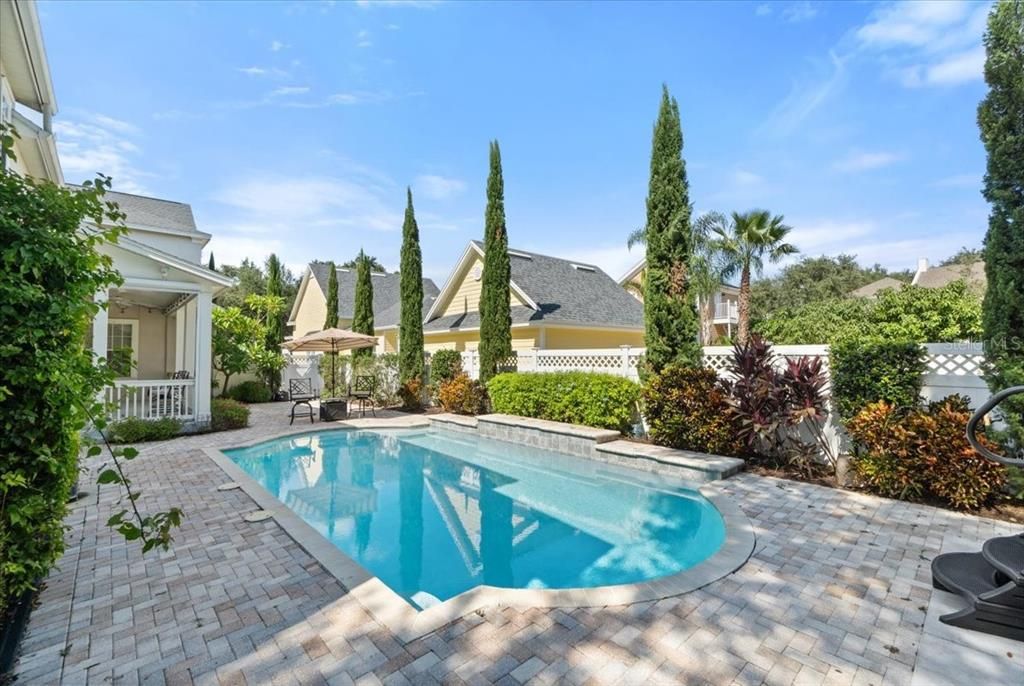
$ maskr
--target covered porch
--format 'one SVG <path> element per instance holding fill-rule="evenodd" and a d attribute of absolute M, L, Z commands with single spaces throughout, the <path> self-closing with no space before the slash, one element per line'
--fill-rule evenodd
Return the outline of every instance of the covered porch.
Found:
<path fill-rule="evenodd" d="M 97 357 L 104 357 L 119 375 L 114 385 L 106 388 L 103 397 L 112 420 L 117 421 L 130 417 L 145 419 L 174 418 L 186 423 L 204 423 L 209 421 L 212 384 L 212 312 L 214 294 L 233 282 L 230 278 L 128 239 L 121 239 L 116 247 L 115 263 L 124 277 L 123 285 L 97 294 L 96 302 L 106 302 L 93 321 L 91 346 Z"/>

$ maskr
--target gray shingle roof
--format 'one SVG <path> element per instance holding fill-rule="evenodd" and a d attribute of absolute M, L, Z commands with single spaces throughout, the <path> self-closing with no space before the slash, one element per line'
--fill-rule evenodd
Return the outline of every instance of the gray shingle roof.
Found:
<path fill-rule="evenodd" d="M 184 203 L 113 191 L 108 191 L 105 196 L 105 200 L 114 201 L 127 216 L 125 222 L 130 225 L 188 232 L 196 232 L 197 228 L 194 220 L 191 205 Z M 73 188 L 82 188 L 78 185 L 69 184 Z"/>
<path fill-rule="evenodd" d="M 633 328 L 644 328 L 643 306 L 610 276 L 595 265 L 583 265 L 569 260 L 518 250 L 510 250 L 511 279 L 540 307 L 539 312 L 523 307 L 512 307 L 513 324 L 539 320 L 551 324 L 563 324 Z M 477 312 L 436 318 L 425 326 L 425 330 L 442 330 L 461 327 L 472 328 L 480 324 Z M 482 243 L 473 242 L 482 249 Z M 585 267 L 579 270 L 574 264 Z"/>
<path fill-rule="evenodd" d="M 976 289 L 984 289 L 986 282 L 984 261 L 979 260 L 967 265 L 953 265 L 933 267 L 926 270 L 919 277 L 917 285 L 927 288 L 940 288 L 961 279 L 965 280 L 969 287 Z"/>
<path fill-rule="evenodd" d="M 892 277 L 887 276 L 858 288 L 850 292 L 850 296 L 861 298 L 873 298 L 884 289 L 893 289 L 897 290 L 907 284 Z"/>
<path fill-rule="evenodd" d="M 400 320 L 400 275 L 396 273 L 372 274 L 374 323 L 376 328 L 380 328 L 398 325 Z M 354 315 L 356 273 L 354 269 L 338 269 L 338 313 L 340 319 L 352 319 Z M 325 262 L 312 262 L 309 266 L 313 276 L 324 294 L 328 291 L 329 264 Z M 425 314 L 440 291 L 431 279 L 423 278 L 424 300 L 422 313 Z"/>

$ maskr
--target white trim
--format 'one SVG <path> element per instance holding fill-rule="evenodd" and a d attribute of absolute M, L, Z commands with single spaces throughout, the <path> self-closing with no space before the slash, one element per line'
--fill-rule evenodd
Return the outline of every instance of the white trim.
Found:
<path fill-rule="evenodd" d="M 23 157 L 22 161 L 31 175 L 40 178 L 46 178 L 60 185 L 64 183 L 62 171 L 59 160 L 53 135 L 37 125 L 18 111 L 14 109 L 12 121 L 22 143 Z M 38 164 L 42 166 L 41 173 L 36 173 L 31 169 L 35 156 L 32 152 L 38 155 Z M 34 145 L 34 150 L 27 150 L 28 145 Z"/>
<path fill-rule="evenodd" d="M 211 283 L 221 287 L 219 290 L 235 285 L 237 281 L 233 278 L 208 269 L 198 264 L 194 264 L 183 259 L 121 235 L 115 245 L 120 248 L 137 255 L 149 258 L 155 261 L 185 272 Z"/>
<path fill-rule="evenodd" d="M 130 374 L 126 377 L 118 377 L 121 378 L 137 378 L 138 372 L 138 347 L 140 320 L 127 318 L 108 318 L 107 323 L 108 330 L 105 356 L 109 362 L 110 343 L 109 326 L 115 324 L 131 326 L 131 361 Z"/>
<path fill-rule="evenodd" d="M 617 281 L 620 286 L 623 286 L 630 281 L 642 271 L 646 266 L 646 257 L 643 257 L 621 277 Z"/>
<path fill-rule="evenodd" d="M 441 301 L 445 299 L 448 289 L 452 286 L 462 264 L 471 251 L 475 249 L 481 256 L 483 252 L 476 248 L 475 244 L 470 240 L 462 255 L 457 262 L 455 267 L 446 280 L 444 285 L 441 289 L 424 318 L 424 324 L 435 318 L 435 310 L 438 308 Z"/>
<path fill-rule="evenodd" d="M 298 310 L 307 290 L 309 281 L 312 277 L 312 270 L 308 265 L 300 282 L 295 299 L 286 325 L 293 326 L 296 324 L 296 318 Z"/>
<path fill-rule="evenodd" d="M 14 83 L 10 84 L 16 101 L 45 115 L 46 120 L 57 112 L 57 105 L 35 2 L 22 2 L 12 1 L 2 3 L 13 11 L 22 49 L 28 69 L 33 92 L 29 98 L 27 93 L 14 92 Z"/>
<path fill-rule="evenodd" d="M 132 289 L 165 292 L 198 293 L 201 289 L 199 285 L 191 282 L 175 281 L 168 281 L 156 279 L 151 279 L 139 277 L 125 277 L 122 284 L 118 288 L 122 290 L 127 289 Z"/>
<path fill-rule="evenodd" d="M 442 302 L 446 305 L 455 292 L 449 293 L 449 289 L 463 282 L 468 271 L 464 271 L 467 257 L 474 251 L 482 260 L 485 255 L 484 250 L 474 241 L 470 241 L 466 249 L 435 299 L 423 321 L 427 323 L 440 315 L 437 312 Z M 510 288 L 529 308 L 539 312 L 539 305 L 521 288 L 510 278 L 509 282 Z M 517 252 L 509 249 L 510 255 Z"/>
<path fill-rule="evenodd" d="M 198 242 L 205 246 L 212 237 L 212 234 L 200 231 L 197 229 L 191 230 L 177 229 L 139 224 L 134 224 L 126 222 L 122 224 L 127 228 L 134 231 L 163 234 L 185 237 L 193 239 L 193 242 Z M 148 197 L 146 196 L 137 196 L 140 197 Z"/>

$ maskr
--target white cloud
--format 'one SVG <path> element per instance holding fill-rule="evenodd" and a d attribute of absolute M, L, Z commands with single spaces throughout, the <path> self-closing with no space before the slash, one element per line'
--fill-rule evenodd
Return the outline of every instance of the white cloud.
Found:
<path fill-rule="evenodd" d="M 742 169 L 737 169 L 733 174 L 733 180 L 736 185 L 741 186 L 751 186 L 763 183 L 764 179 L 758 174 Z"/>
<path fill-rule="evenodd" d="M 981 44 L 990 4 L 952 0 L 937 2 L 904 2 L 884 4 L 873 12 L 868 22 L 854 32 L 855 39 L 862 49 L 877 56 L 885 75 L 894 78 L 906 87 L 951 86 L 981 79 L 985 53 Z"/>
<path fill-rule="evenodd" d="M 248 67 L 240 68 L 236 70 L 251 77 L 267 77 L 280 78 L 287 77 L 288 73 L 281 69 L 274 67 L 267 67 L 252 66 Z"/>
<path fill-rule="evenodd" d="M 813 19 L 818 13 L 818 8 L 813 4 L 807 0 L 795 2 L 787 6 L 781 13 L 783 19 L 791 23 L 795 23 Z"/>
<path fill-rule="evenodd" d="M 235 223 L 245 223 L 252 229 L 271 234 L 281 231 L 294 231 L 302 227 L 335 227 L 360 231 L 395 231 L 401 228 L 404 197 L 397 193 L 385 194 L 384 188 L 353 178 L 339 178 L 323 176 L 293 177 L 261 176 L 234 183 L 220 190 L 214 198 L 239 216 Z"/>
<path fill-rule="evenodd" d="M 983 182 L 983 175 L 980 173 L 968 173 L 949 176 L 938 180 L 933 185 L 937 187 L 957 187 L 968 188 L 972 187 L 980 189 Z"/>
<path fill-rule="evenodd" d="M 273 40 L 270 45 L 270 50 L 273 52 L 278 52 L 290 46 L 278 40 Z"/>
<path fill-rule="evenodd" d="M 894 152 L 880 151 L 869 152 L 865 151 L 858 151 L 850 154 L 834 163 L 833 168 L 838 171 L 845 172 L 859 172 L 889 166 L 904 159 L 903 155 Z"/>
<path fill-rule="evenodd" d="M 139 170 L 137 163 L 141 150 L 136 141 L 143 134 L 136 125 L 98 113 L 81 113 L 77 119 L 69 118 L 58 120 L 54 125 L 60 160 L 66 178 L 71 182 L 79 182 L 93 178 L 98 172 L 110 176 L 115 190 L 131 193 L 147 193 L 143 180 L 153 175 Z"/>
<path fill-rule="evenodd" d="M 390 31 L 395 31 L 400 30 L 400 25 L 394 23 L 390 23 L 385 26 L 385 28 Z"/>
<path fill-rule="evenodd" d="M 827 67 L 819 67 L 819 73 L 816 78 L 795 83 L 787 96 L 772 111 L 760 130 L 779 135 L 788 135 L 796 132 L 809 117 L 840 90 L 846 81 L 846 59 L 833 51 L 829 53 L 829 62 Z"/>
<path fill-rule="evenodd" d="M 416 177 L 414 185 L 414 192 L 433 199 L 445 199 L 461 193 L 465 190 L 466 185 L 464 181 L 458 179 L 429 174 Z"/>
<path fill-rule="evenodd" d="M 367 48 L 373 45 L 370 32 L 366 29 L 362 29 L 356 34 L 357 46 L 361 48 Z"/>
<path fill-rule="evenodd" d="M 325 104 L 336 105 L 357 105 L 382 102 L 390 100 L 394 97 L 389 91 L 351 91 L 349 92 L 341 92 L 330 95 Z"/>
<path fill-rule="evenodd" d="M 441 2 L 441 0 L 356 0 L 356 5 L 364 9 L 376 7 L 399 7 L 421 9 L 435 9 Z"/>
<path fill-rule="evenodd" d="M 304 86 L 286 86 L 275 89 L 269 93 L 269 97 L 281 97 L 293 95 L 301 95 L 309 92 L 311 88 Z"/>
<path fill-rule="evenodd" d="M 772 6 L 766 3 L 756 5 L 755 12 L 755 16 L 769 16 L 772 12 Z"/>
<path fill-rule="evenodd" d="M 793 229 L 786 240 L 798 248 L 803 255 L 823 254 L 837 254 L 844 251 L 843 246 L 848 245 L 849 241 L 869 235 L 877 228 L 876 224 L 869 220 L 858 220 L 842 221 L 827 219 L 818 221 L 798 222 L 791 222 Z"/>

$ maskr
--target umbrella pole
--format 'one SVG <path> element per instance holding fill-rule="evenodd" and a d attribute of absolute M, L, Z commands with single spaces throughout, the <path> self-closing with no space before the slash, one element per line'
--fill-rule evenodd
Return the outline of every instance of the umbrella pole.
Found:
<path fill-rule="evenodd" d="M 336 343 L 332 338 L 332 355 L 331 359 L 332 363 L 331 392 L 332 398 L 336 396 L 336 374 L 335 367 L 336 361 L 335 359 L 336 355 L 335 351 Z"/>

